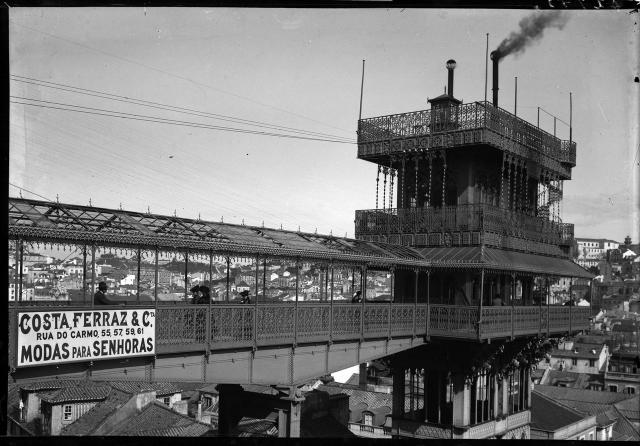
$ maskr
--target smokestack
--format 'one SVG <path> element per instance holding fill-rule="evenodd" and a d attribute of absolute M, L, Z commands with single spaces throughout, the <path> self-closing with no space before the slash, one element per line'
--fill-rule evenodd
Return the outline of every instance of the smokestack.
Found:
<path fill-rule="evenodd" d="M 452 98 L 453 98 L 453 86 L 454 74 L 453 70 L 455 69 L 456 65 L 456 61 L 452 59 L 451 59 L 446 62 L 446 67 L 448 71 L 448 96 Z"/>
<path fill-rule="evenodd" d="M 500 58 L 500 54 L 496 51 L 494 51 L 489 55 L 493 62 L 493 89 L 492 87 L 493 95 L 493 103 L 494 107 L 498 107 L 498 101 L 499 79 L 499 71 L 498 67 Z"/>

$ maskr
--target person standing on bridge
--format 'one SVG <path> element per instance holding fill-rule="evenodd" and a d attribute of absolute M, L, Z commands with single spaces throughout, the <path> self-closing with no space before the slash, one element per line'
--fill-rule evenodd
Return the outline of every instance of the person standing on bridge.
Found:
<path fill-rule="evenodd" d="M 107 283 L 103 281 L 98 284 L 98 290 L 94 296 L 94 305 L 112 305 L 117 303 L 113 301 L 107 297 L 106 293 L 108 289 Z"/>

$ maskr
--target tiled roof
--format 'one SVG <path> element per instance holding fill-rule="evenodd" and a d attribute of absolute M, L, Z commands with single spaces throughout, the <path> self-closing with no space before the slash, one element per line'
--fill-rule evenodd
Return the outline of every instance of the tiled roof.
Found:
<path fill-rule="evenodd" d="M 112 387 L 124 392 L 132 394 L 137 394 L 143 392 L 155 391 L 158 397 L 179 393 L 183 390 L 175 384 L 170 382 L 145 382 L 123 381 L 109 382 Z"/>
<path fill-rule="evenodd" d="M 278 437 L 278 416 L 277 412 L 272 412 L 263 419 L 244 417 L 239 421 L 234 431 L 235 434 L 239 437 Z"/>
<path fill-rule="evenodd" d="M 106 399 L 95 406 L 74 422 L 62 429 L 61 435 L 89 435 L 93 432 L 112 414 L 130 399 L 131 395 L 116 389 L 112 389 L 109 395 Z"/>
<path fill-rule="evenodd" d="M 410 433 L 417 437 L 420 437 L 432 439 L 452 439 L 452 434 L 450 429 L 437 425 L 408 420 L 399 420 L 399 426 L 401 431 Z"/>
<path fill-rule="evenodd" d="M 638 402 L 638 398 L 624 393 L 606 392 L 538 385 L 533 393 L 538 392 L 583 414 L 596 415 L 607 413 L 612 414 L 612 408 L 616 413 L 617 420 L 613 428 L 614 436 L 613 440 L 619 440 L 640 438 L 635 427 L 616 406 L 621 402 L 628 400 L 635 400 L 636 405 Z M 622 406 L 624 410 L 628 405 L 633 408 L 633 402 L 625 402 Z"/>
<path fill-rule="evenodd" d="M 614 407 L 618 415 L 616 424 L 614 425 L 613 432 L 613 440 L 624 441 L 640 441 L 640 434 L 637 427 L 636 427 L 627 419 Z"/>
<path fill-rule="evenodd" d="M 362 390 L 351 386 L 333 382 L 326 385 L 320 385 L 317 390 L 326 391 L 330 393 L 336 392 L 332 389 L 339 388 L 341 392 L 349 395 L 349 408 L 355 408 L 360 403 L 364 403 L 367 409 L 371 410 L 385 406 L 392 407 L 392 395 L 388 393 L 376 392 Z"/>
<path fill-rule="evenodd" d="M 94 381 L 84 380 L 50 380 L 46 381 L 41 381 L 25 383 L 20 385 L 20 388 L 29 391 L 39 391 L 44 390 L 59 389 L 68 386 L 77 386 L 82 384 L 89 385 L 95 385 Z"/>
<path fill-rule="evenodd" d="M 123 423 L 117 426 L 109 432 L 109 435 L 122 435 L 126 436 L 130 435 L 143 436 L 147 435 L 160 436 L 164 436 L 183 435 L 187 433 L 191 436 L 200 436 L 206 434 L 211 428 L 211 426 L 193 420 L 187 416 L 178 413 L 157 401 L 153 401 L 140 412 L 129 418 Z"/>
<path fill-rule="evenodd" d="M 535 391 L 531 395 L 531 428 L 548 432 L 552 432 L 573 424 L 588 417 L 557 402 Z"/>
<path fill-rule="evenodd" d="M 604 387 L 604 380 L 602 374 L 593 374 L 573 372 L 569 371 L 550 370 L 542 383 L 540 384 L 556 386 L 562 383 L 568 387 L 580 389 L 587 389 L 592 384 L 597 384 Z"/>
<path fill-rule="evenodd" d="M 559 387 L 544 385 L 536 385 L 535 390 L 555 400 L 560 400 L 564 403 L 572 402 L 573 403 L 586 403 L 604 406 L 613 404 L 631 397 L 630 395 L 621 393 L 596 391 L 583 389 L 578 389 Z M 603 408 L 603 411 L 607 409 Z"/>
<path fill-rule="evenodd" d="M 553 349 L 551 356 L 558 357 L 565 357 L 594 359 L 598 359 L 601 353 L 604 346 L 603 344 L 591 344 L 575 343 L 572 349 Z M 592 351 L 595 350 L 595 353 Z"/>
<path fill-rule="evenodd" d="M 41 400 L 53 404 L 68 402 L 92 401 L 103 400 L 107 398 L 111 391 L 111 387 L 104 385 L 82 385 L 78 386 L 70 386 L 59 389 L 43 391 L 37 393 Z"/>
<path fill-rule="evenodd" d="M 632 421 L 636 422 L 640 422 L 640 395 L 635 395 L 634 397 L 618 402 L 614 404 L 615 408 L 627 418 Z"/>

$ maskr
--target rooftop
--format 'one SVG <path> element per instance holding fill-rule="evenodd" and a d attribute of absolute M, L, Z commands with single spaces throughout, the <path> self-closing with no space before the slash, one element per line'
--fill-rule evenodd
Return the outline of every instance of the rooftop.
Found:
<path fill-rule="evenodd" d="M 578 422 L 588 417 L 548 397 L 538 392 L 534 391 L 531 395 L 531 428 L 548 432 L 552 432 Z"/>
<path fill-rule="evenodd" d="M 108 435 L 141 436 L 179 436 L 183 437 L 190 436 L 202 436 L 212 433 L 212 426 L 207 424 L 196 421 L 187 416 L 177 413 L 165 405 L 156 401 L 153 401 L 137 414 L 129 418 L 122 424 L 110 431 Z"/>

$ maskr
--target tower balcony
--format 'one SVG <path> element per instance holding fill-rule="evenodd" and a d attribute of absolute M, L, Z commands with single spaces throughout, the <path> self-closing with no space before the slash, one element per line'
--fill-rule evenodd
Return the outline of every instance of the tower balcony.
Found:
<path fill-rule="evenodd" d="M 576 166 L 576 142 L 562 140 L 503 109 L 495 107 L 490 102 L 475 102 L 443 108 L 439 108 L 363 119 L 358 122 L 358 157 L 372 162 L 384 162 L 389 156 L 417 150 L 436 150 L 473 145 L 485 144 L 513 154 L 525 159 L 529 159 L 567 179 L 571 177 L 571 168 Z"/>
<path fill-rule="evenodd" d="M 356 238 L 366 240 L 383 240 L 390 243 L 422 247 L 426 246 L 473 245 L 483 244 L 525 251 L 541 252 L 547 254 L 563 256 L 559 246 L 568 246 L 572 243 L 574 232 L 573 224 L 555 222 L 543 217 L 533 216 L 523 212 L 510 210 L 486 204 L 469 204 L 453 206 L 420 208 L 356 210 L 355 229 Z M 511 246 L 503 246 L 507 242 Z"/>

